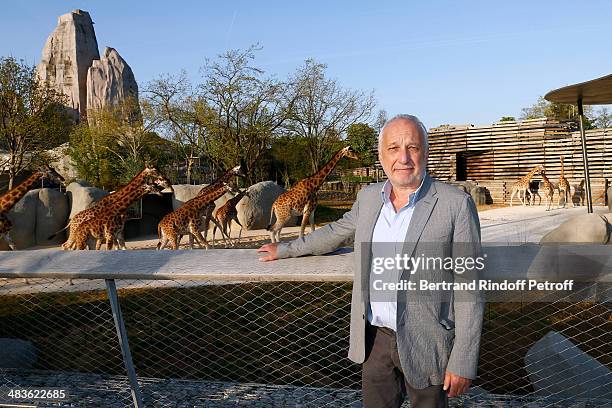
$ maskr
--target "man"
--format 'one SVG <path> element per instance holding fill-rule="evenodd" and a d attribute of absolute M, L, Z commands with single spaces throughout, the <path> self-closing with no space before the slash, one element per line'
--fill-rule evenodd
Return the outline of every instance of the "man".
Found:
<path fill-rule="evenodd" d="M 320 255 L 332 251 L 348 238 L 355 239 L 355 271 L 352 298 L 349 357 L 353 362 L 362 363 L 362 383 L 364 408 L 400 407 L 407 393 L 414 407 L 447 407 L 449 398 L 465 393 L 476 376 L 483 311 L 480 293 L 464 293 L 460 300 L 454 290 L 446 301 L 434 295 L 407 290 L 393 292 L 395 297 L 383 296 L 375 290 L 378 270 L 372 273 L 374 260 L 387 254 L 388 247 L 413 257 L 425 252 L 441 257 L 462 255 L 477 257 L 480 253 L 480 226 L 475 206 L 471 197 L 455 187 L 432 179 L 426 172 L 428 153 L 427 131 L 418 118 L 410 115 L 398 115 L 386 122 L 379 134 L 379 159 L 388 178 L 387 182 L 373 184 L 361 190 L 351 210 L 339 220 L 291 242 L 264 245 L 257 251 L 268 253 L 259 259 L 264 261 L 310 254 Z M 407 276 L 413 281 L 412 272 L 395 268 L 385 277 L 392 282 Z M 426 277 L 435 272 L 424 271 L 418 276 Z"/>

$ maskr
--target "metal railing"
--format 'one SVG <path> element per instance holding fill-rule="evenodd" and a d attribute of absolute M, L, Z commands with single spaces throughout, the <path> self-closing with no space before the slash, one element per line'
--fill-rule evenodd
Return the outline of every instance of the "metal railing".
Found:
<path fill-rule="evenodd" d="M 11 345 L 16 368 L 0 368 L 0 385 L 5 390 L 49 387 L 67 390 L 67 401 L 48 402 L 48 406 L 162 407 L 167 406 L 226 407 L 361 407 L 361 367 L 347 359 L 352 279 L 347 263 L 351 254 L 283 260 L 272 263 L 259 263 L 253 250 L 78 252 L 42 251 L 24 251 L 0 255 L 0 324 L 0 337 L 24 340 Z M 609 370 L 612 365 L 610 287 L 597 287 L 598 300 L 577 302 L 557 299 L 543 303 L 527 301 L 521 296 L 502 303 L 491 302 L 486 305 L 478 378 L 468 394 L 451 399 L 451 406 L 563 407 L 572 406 L 597 407 L 612 403 L 606 396 L 612 382 Z M 28 286 L 24 281 L 25 275 L 32 279 Z M 77 278 L 71 286 L 67 278 Z"/>

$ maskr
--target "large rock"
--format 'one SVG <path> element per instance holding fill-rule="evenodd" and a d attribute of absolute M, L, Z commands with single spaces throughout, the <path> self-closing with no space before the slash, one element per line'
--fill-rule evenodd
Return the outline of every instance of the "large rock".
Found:
<path fill-rule="evenodd" d="M 71 159 L 68 152 L 69 148 L 69 141 L 63 144 L 52 149 L 46 151 L 46 153 L 49 157 L 49 165 L 55 169 L 65 180 L 74 180 L 78 178 L 78 172 Z"/>
<path fill-rule="evenodd" d="M 70 211 L 67 196 L 63 193 L 57 190 L 44 188 L 39 190 L 36 212 L 36 241 L 37 245 L 44 245 L 59 244 L 65 241 L 65 233 L 58 234 L 51 240 L 48 239 L 49 236 L 62 229 L 66 224 Z"/>
<path fill-rule="evenodd" d="M 37 352 L 34 344 L 30 341 L 11 338 L 0 338 L 0 368 L 13 368 L 28 369 L 33 368 L 37 358 Z"/>
<path fill-rule="evenodd" d="M 612 372 L 602 364 L 592 357 L 582 351 L 561 334 L 551 331 L 531 347 L 524 357 L 525 367 L 537 395 L 552 395 L 556 397 L 583 398 L 608 400 L 612 399 Z"/>
<path fill-rule="evenodd" d="M 50 84 L 54 89 L 67 96 L 67 104 L 73 111 L 75 119 L 86 113 L 87 105 L 87 94 L 86 90 L 87 72 L 94 59 L 99 59 L 98 46 L 91 18 L 87 11 L 75 10 L 59 17 L 57 26 L 48 38 L 43 49 L 41 61 L 37 67 L 37 75 L 41 80 Z"/>
<path fill-rule="evenodd" d="M 471 189 L 469 193 L 473 199 L 476 205 L 483 205 L 487 204 L 488 200 L 487 197 L 491 195 L 489 193 L 488 195 L 488 190 L 484 187 L 480 186 L 476 186 Z"/>
<path fill-rule="evenodd" d="M 114 48 L 106 47 L 101 60 L 94 60 L 87 74 L 87 109 L 98 109 L 115 105 L 129 98 L 133 100 L 135 108 L 138 106 L 138 86 L 132 71 L 130 67 Z M 88 115 L 88 121 L 91 125 L 95 119 L 95 115 Z M 136 111 L 132 113 L 136 116 L 139 112 Z"/>
<path fill-rule="evenodd" d="M 594 214 L 583 214 L 571 218 L 542 237 L 540 244 L 555 243 L 587 243 L 604 244 L 609 243 L 610 234 L 612 231 L 611 223 L 612 219 L 608 214 L 604 215 Z"/>
<path fill-rule="evenodd" d="M 195 185 L 185 184 L 178 185 L 172 185 L 174 191 L 172 199 L 172 204 L 173 210 L 180 208 L 184 203 L 193 198 L 197 195 L 199 191 L 208 184 Z"/>
<path fill-rule="evenodd" d="M 103 197 L 109 193 L 98 188 L 88 186 L 88 184 L 83 182 L 73 182 L 68 185 L 66 189 L 70 202 L 70 213 L 69 218 L 71 218 L 78 213 L 90 207 L 94 203 L 98 201 Z"/>
<path fill-rule="evenodd" d="M 37 207 L 39 189 L 35 189 L 27 192 L 15 205 L 7 215 L 12 224 L 10 235 L 17 249 L 24 249 L 36 245 L 36 233 L 35 235 Z"/>
<path fill-rule="evenodd" d="M 272 181 L 265 181 L 253 185 L 248 188 L 249 197 L 245 197 L 237 204 L 238 218 L 245 229 L 249 230 L 266 228 L 270 222 L 270 218 L 272 205 L 278 196 L 283 193 L 285 189 Z"/>

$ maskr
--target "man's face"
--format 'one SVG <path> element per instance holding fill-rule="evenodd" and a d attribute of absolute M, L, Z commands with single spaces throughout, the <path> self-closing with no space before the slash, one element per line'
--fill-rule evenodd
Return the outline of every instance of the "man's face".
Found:
<path fill-rule="evenodd" d="M 379 158 L 385 173 L 394 187 L 415 189 L 419 186 L 427 164 L 428 154 L 425 150 L 421 134 L 417 125 L 410 120 L 398 119 L 387 125 L 382 135 L 382 140 L 381 149 L 379 153 Z"/>

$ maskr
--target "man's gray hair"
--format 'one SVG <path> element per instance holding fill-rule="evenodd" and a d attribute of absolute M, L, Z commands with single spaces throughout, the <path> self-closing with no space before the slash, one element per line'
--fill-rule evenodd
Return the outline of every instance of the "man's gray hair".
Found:
<path fill-rule="evenodd" d="M 426 128 L 424 124 L 416 116 L 407 114 L 397 114 L 391 118 L 386 121 L 380 130 L 378 137 L 378 150 L 380 154 L 382 147 L 382 136 L 385 129 L 389 124 L 397 120 L 407 120 L 412 122 L 417 125 L 421 133 L 424 144 L 425 151 L 427 152 L 429 147 L 428 142 L 428 133 Z"/>

